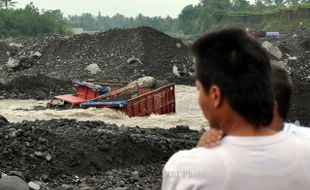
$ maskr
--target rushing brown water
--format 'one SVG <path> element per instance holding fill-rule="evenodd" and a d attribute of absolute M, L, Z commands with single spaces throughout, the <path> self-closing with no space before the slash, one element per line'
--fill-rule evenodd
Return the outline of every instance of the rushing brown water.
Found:
<path fill-rule="evenodd" d="M 168 128 L 180 125 L 188 125 L 190 128 L 199 130 L 203 127 L 207 127 L 208 125 L 201 112 L 198 103 L 198 93 L 195 87 L 180 85 L 176 85 L 176 114 L 160 115 L 152 115 L 148 117 L 140 117 L 130 118 L 124 114 L 110 109 L 83 109 L 61 110 L 25 111 L 26 108 L 30 110 L 37 106 L 45 106 L 48 101 L 24 100 L 0 100 L 0 114 L 6 117 L 11 122 L 19 122 L 25 120 L 37 120 L 35 119 L 44 120 L 66 118 L 81 120 L 100 120 L 109 123 L 114 123 L 118 125 L 124 125 L 133 127 L 138 126 L 147 128 L 152 127 Z"/>

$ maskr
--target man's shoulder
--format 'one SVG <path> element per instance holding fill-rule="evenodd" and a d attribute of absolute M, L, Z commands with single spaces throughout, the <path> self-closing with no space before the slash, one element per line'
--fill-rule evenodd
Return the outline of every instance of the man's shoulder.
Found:
<path fill-rule="evenodd" d="M 198 148 L 194 148 L 190 150 L 183 150 L 176 153 L 171 157 L 167 163 L 166 162 L 165 168 L 173 170 L 182 168 L 185 169 L 186 167 L 193 168 L 197 167 L 200 168 L 203 166 L 205 168 L 209 166 L 207 165 L 213 165 L 213 167 L 215 163 L 217 163 L 221 162 L 221 160 L 218 156 L 216 152 L 216 150 L 221 148 L 221 146 L 214 148 L 206 148 L 202 147 Z"/>

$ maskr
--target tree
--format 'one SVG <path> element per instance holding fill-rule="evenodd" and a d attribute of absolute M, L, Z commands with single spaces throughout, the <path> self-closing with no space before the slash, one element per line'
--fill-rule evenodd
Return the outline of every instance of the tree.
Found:
<path fill-rule="evenodd" d="M 260 10 L 265 8 L 266 7 L 263 2 L 262 0 L 255 0 L 255 8 Z"/>
<path fill-rule="evenodd" d="M 213 0 L 201 0 L 200 2 L 205 5 L 207 5 Z"/>
<path fill-rule="evenodd" d="M 8 8 L 9 6 L 14 7 L 17 2 L 10 0 L 0 0 L 0 6 L 2 7 L 4 5 L 6 10 L 8 10 Z"/>
<path fill-rule="evenodd" d="M 300 4 L 299 3 L 300 0 L 286 0 L 287 4 L 292 4 L 290 5 L 294 4 L 292 5 L 296 4 Z"/>
<path fill-rule="evenodd" d="M 233 10 L 238 11 L 245 11 L 249 9 L 250 7 L 250 2 L 246 0 L 234 0 L 232 1 L 233 5 L 232 6 Z"/>
<path fill-rule="evenodd" d="M 285 4 L 285 0 L 274 0 L 274 2 L 277 6 L 282 4 L 283 6 Z"/>
<path fill-rule="evenodd" d="M 230 8 L 230 0 L 201 0 L 200 2 L 204 5 L 217 9 L 220 9 L 225 10 L 229 8 Z"/>

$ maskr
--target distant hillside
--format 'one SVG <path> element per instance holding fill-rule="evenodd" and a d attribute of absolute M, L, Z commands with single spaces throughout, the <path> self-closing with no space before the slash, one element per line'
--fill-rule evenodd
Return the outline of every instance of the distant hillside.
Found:
<path fill-rule="evenodd" d="M 238 27 L 248 27 L 254 30 L 267 30 L 271 31 L 290 32 L 294 31 L 296 28 L 301 27 L 310 28 L 310 8 L 299 8 L 295 10 L 281 10 L 275 13 L 256 14 L 244 13 L 233 14 L 225 17 L 222 21 L 215 25 L 216 28 L 219 27 L 237 26 Z"/>

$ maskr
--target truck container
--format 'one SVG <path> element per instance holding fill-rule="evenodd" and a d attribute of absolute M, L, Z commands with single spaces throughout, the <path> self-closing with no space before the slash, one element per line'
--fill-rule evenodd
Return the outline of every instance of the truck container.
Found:
<path fill-rule="evenodd" d="M 76 94 L 74 95 L 69 94 L 57 96 L 54 97 L 48 105 L 49 108 L 56 107 L 65 109 L 82 108 L 109 108 L 116 109 L 127 114 L 130 117 L 143 116 L 147 116 L 153 114 L 162 114 L 175 113 L 175 88 L 174 84 L 170 84 L 156 89 L 146 88 L 140 88 L 134 85 L 129 86 L 111 85 L 104 86 L 81 82 L 75 82 L 76 86 Z"/>

